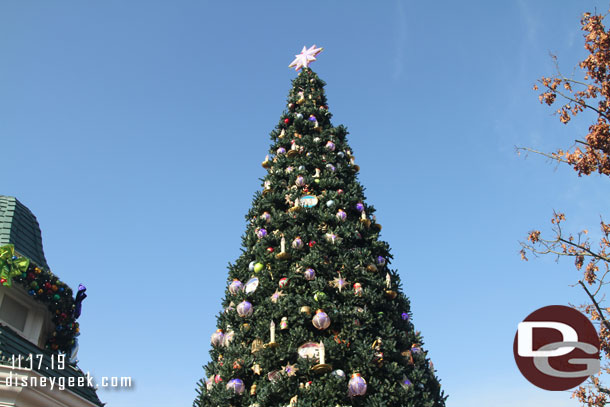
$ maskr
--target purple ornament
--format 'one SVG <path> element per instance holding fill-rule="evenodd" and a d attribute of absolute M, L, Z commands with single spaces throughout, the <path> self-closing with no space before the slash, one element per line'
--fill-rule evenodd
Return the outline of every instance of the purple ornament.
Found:
<path fill-rule="evenodd" d="M 257 237 L 260 239 L 265 238 L 263 237 L 267 236 L 267 232 L 266 229 L 262 228 L 258 229 L 257 228 L 256 233 Z"/>
<path fill-rule="evenodd" d="M 303 176 L 299 175 L 300 176 L 297 176 L 295 183 L 297 186 L 301 187 L 305 185 L 305 181 Z"/>
<path fill-rule="evenodd" d="M 363 212 L 364 210 L 364 205 L 361 203 L 357 203 L 355 207 L 356 207 L 356 208 L 359 212 Z"/>
<path fill-rule="evenodd" d="M 376 260 L 377 264 L 377 265 L 381 266 L 385 266 L 386 262 L 386 259 L 384 257 L 380 256 L 378 256 Z"/>
<path fill-rule="evenodd" d="M 411 352 L 414 354 L 417 354 L 421 352 L 421 349 L 417 344 L 413 344 L 411 348 Z"/>
<path fill-rule="evenodd" d="M 345 221 L 347 217 L 347 216 L 346 212 L 341 209 L 339 209 L 336 215 L 336 218 L 341 221 Z"/>
<path fill-rule="evenodd" d="M 303 248 L 303 242 L 301 238 L 300 237 L 296 237 L 292 242 L 292 247 L 296 249 L 300 249 Z"/>
<path fill-rule="evenodd" d="M 323 311 L 321 310 L 317 310 L 315 315 L 312 320 L 313 326 L 320 330 L 324 330 L 327 329 L 330 325 L 330 319 L 327 314 Z"/>
<path fill-rule="evenodd" d="M 240 317 L 247 317 L 252 315 L 253 311 L 253 307 L 251 303 L 247 301 L 244 301 L 237 305 L 237 312 Z"/>
<path fill-rule="evenodd" d="M 304 273 L 305 277 L 306 280 L 310 281 L 315 279 L 315 270 L 311 268 L 307 268 Z"/>
<path fill-rule="evenodd" d="M 239 291 L 243 290 L 243 286 L 242 282 L 236 279 L 229 285 L 229 290 L 232 295 L 236 295 Z"/>
<path fill-rule="evenodd" d="M 264 212 L 261 216 L 261 217 L 266 223 L 270 223 L 271 219 L 271 214 L 270 216 L 269 212 Z"/>
<path fill-rule="evenodd" d="M 335 145 L 332 141 L 328 141 L 325 146 L 326 149 L 330 151 L 334 151 L 335 149 Z"/>
<path fill-rule="evenodd" d="M 286 153 L 286 149 L 283 147 L 279 147 L 281 148 L 278 148 L 276 152 L 277 152 L 278 155 L 284 154 Z"/>
<path fill-rule="evenodd" d="M 349 381 L 348 386 L 348 395 L 351 397 L 358 396 L 362 396 L 366 394 L 367 388 L 367 384 L 365 379 L 361 377 L 359 373 L 354 373 Z"/>
<path fill-rule="evenodd" d="M 412 382 L 408 379 L 405 377 L 400 383 L 401 385 L 405 390 L 411 387 L 412 386 Z"/>
<path fill-rule="evenodd" d="M 80 316 L 82 307 L 82 302 L 87 296 L 85 292 L 86 292 L 86 288 L 83 284 L 79 284 L 78 289 L 75 300 L 74 320 L 75 319 L 76 319 Z"/>
<path fill-rule="evenodd" d="M 232 391 L 236 394 L 241 395 L 244 391 L 245 390 L 245 386 L 242 380 L 240 379 L 231 379 L 227 384 L 226 386 L 227 390 L 231 390 Z"/>
<path fill-rule="evenodd" d="M 308 120 L 313 122 L 317 121 L 317 119 L 314 115 L 310 115 L 310 118 L 309 116 Z"/>
<path fill-rule="evenodd" d="M 223 330 L 219 329 L 211 335 L 211 344 L 214 346 L 219 346 L 223 345 L 224 341 L 224 335 Z"/>
<path fill-rule="evenodd" d="M 408 313 L 404 312 L 401 314 L 402 320 L 406 321 L 410 320 L 408 319 L 410 318 Z"/>
<path fill-rule="evenodd" d="M 332 172 L 335 172 L 336 169 L 335 166 L 329 163 L 327 165 L 326 163 L 326 168 Z"/>

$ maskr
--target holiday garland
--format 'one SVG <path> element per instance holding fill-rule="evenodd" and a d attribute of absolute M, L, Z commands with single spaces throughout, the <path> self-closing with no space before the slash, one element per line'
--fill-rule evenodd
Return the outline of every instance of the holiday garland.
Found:
<path fill-rule="evenodd" d="M 28 294 L 37 300 L 47 305 L 52 315 L 52 321 L 55 327 L 45 346 L 49 350 L 53 352 L 68 352 L 75 343 L 75 338 L 79 333 L 79 325 L 76 321 L 80 313 L 80 303 L 84 297 L 84 290 L 79 288 L 83 295 L 77 295 L 76 301 L 73 297 L 72 289 L 49 270 L 38 266 L 31 260 L 16 253 L 12 244 L 0 246 L 0 285 L 11 287 L 13 281 L 24 287 Z"/>

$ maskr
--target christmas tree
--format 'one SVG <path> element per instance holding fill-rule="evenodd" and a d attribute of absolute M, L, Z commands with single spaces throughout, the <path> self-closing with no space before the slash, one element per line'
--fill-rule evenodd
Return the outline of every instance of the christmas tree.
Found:
<path fill-rule="evenodd" d="M 300 71 L 289 94 L 287 108 L 271 135 L 272 146 L 262 165 L 269 171 L 263 180 L 263 191 L 256 193 L 247 218 L 249 223 L 244 237 L 242 255 L 230 267 L 223 312 L 217 317 L 217 329 L 212 336 L 211 362 L 205 366 L 206 378 L 200 381 L 194 406 L 244 406 L 255 407 L 300 406 L 326 407 L 341 406 L 445 406 L 445 398 L 424 349 L 422 338 L 412 325 L 409 302 L 402 292 L 398 273 L 389 267 L 391 258 L 388 244 L 378 238 L 381 228 L 373 215 L 375 209 L 366 203 L 363 188 L 357 180 L 358 167 L 346 139 L 347 131 L 343 126 L 332 126 L 324 90 L 325 83 L 307 66 L 321 50 L 314 46 L 300 53 L 291 65 Z"/>

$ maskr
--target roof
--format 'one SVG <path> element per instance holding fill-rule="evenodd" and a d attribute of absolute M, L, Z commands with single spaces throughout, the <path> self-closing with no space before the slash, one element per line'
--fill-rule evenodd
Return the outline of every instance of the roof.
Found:
<path fill-rule="evenodd" d="M 72 386 L 68 386 L 69 381 L 68 377 L 86 377 L 85 373 L 79 369 L 68 365 L 66 360 L 65 369 L 52 368 L 51 363 L 52 359 L 58 356 L 46 350 L 40 348 L 23 338 L 7 326 L 0 324 L 0 364 L 11 366 L 13 355 L 17 356 L 22 355 L 24 359 L 31 355 L 43 355 L 40 370 L 34 362 L 35 371 L 40 374 L 47 377 L 65 377 L 66 389 L 99 406 L 105 406 L 99 399 L 94 389 L 90 387 Z M 37 356 L 36 362 L 41 359 Z M 76 384 L 78 379 L 73 379 Z M 54 359 L 56 364 L 58 359 Z"/>
<path fill-rule="evenodd" d="M 14 197 L 0 195 L 0 246 L 8 244 L 13 244 L 17 252 L 23 256 L 27 257 L 41 267 L 48 268 L 42 245 L 41 229 L 35 216 L 29 209 Z"/>

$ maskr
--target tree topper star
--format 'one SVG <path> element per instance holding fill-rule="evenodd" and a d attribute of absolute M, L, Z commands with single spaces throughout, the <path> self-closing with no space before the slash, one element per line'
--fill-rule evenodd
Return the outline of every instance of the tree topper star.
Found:
<path fill-rule="evenodd" d="M 295 67 L 295 70 L 298 71 L 303 67 L 307 68 L 310 63 L 316 60 L 316 55 L 322 52 L 323 48 L 316 48 L 315 44 L 308 49 L 304 46 L 300 54 L 295 55 L 295 59 L 289 66 L 289 68 Z"/>

